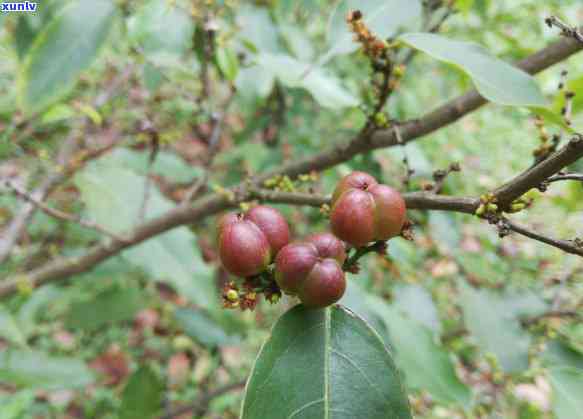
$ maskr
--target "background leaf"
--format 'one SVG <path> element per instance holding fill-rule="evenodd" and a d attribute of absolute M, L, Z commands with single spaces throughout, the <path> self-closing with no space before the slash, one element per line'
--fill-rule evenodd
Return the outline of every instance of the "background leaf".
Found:
<path fill-rule="evenodd" d="M 150 419 L 156 417 L 162 405 L 164 387 L 163 383 L 156 373 L 150 367 L 146 366 L 136 371 L 130 378 L 124 390 L 122 397 L 122 404 L 119 415 L 119 419 L 133 419 L 137 418 L 144 419 Z"/>
<path fill-rule="evenodd" d="M 540 298 L 527 292 L 503 295 L 489 290 L 477 290 L 467 285 L 462 283 L 460 290 L 460 302 L 463 312 L 465 324 L 483 351 L 493 353 L 498 359 L 503 370 L 508 373 L 523 371 L 528 367 L 528 353 L 531 339 L 528 333 L 522 329 L 520 322 L 520 316 L 533 316 L 541 313 L 547 308 Z"/>
<path fill-rule="evenodd" d="M 430 329 L 412 319 L 394 306 L 390 306 L 380 299 L 370 296 L 368 302 L 382 317 L 389 331 L 389 340 L 394 351 L 396 364 L 405 373 L 405 381 L 410 387 L 427 391 L 438 401 L 448 404 L 455 403 L 467 407 L 471 405 L 471 394 L 469 389 L 461 382 L 457 376 L 448 351 L 436 343 L 434 336 Z"/>
<path fill-rule="evenodd" d="M 154 279 L 166 281 L 172 285 L 183 295 L 202 307 L 215 306 L 218 299 L 212 278 L 211 268 L 205 264 L 196 246 L 196 238 L 185 226 L 170 231 L 124 252 L 123 257 L 134 265 L 143 269 Z M 89 216 L 98 223 L 114 231 L 122 233 L 135 225 L 142 202 L 145 182 L 144 178 L 125 168 L 118 167 L 115 159 L 107 157 L 92 163 L 76 176 L 76 183 L 80 189 L 83 201 L 86 205 Z M 149 217 L 160 215 L 174 206 L 156 190 L 152 190 L 149 202 Z M 117 217 L 110 217 L 113 212 Z"/>
<path fill-rule="evenodd" d="M 581 396 L 583 393 L 583 370 L 571 368 L 553 368 L 550 372 L 550 380 L 553 390 L 553 411 L 557 419 L 571 419 L 580 416 L 583 411 L 583 399 Z"/>
<path fill-rule="evenodd" d="M 439 60 L 456 65 L 471 77 L 481 95 L 493 102 L 504 105 L 515 106 L 532 106 L 545 107 L 547 103 L 534 78 L 523 71 L 495 57 L 483 47 L 475 43 L 456 41 L 443 36 L 429 33 L 409 33 L 399 36 L 400 40 L 412 47 L 422 51 Z"/>
<path fill-rule="evenodd" d="M 88 301 L 77 302 L 71 306 L 66 322 L 67 327 L 92 331 L 108 324 L 132 319 L 135 315 L 143 306 L 143 296 L 139 289 L 133 288 L 121 289 L 118 287 L 113 287 L 98 294 L 92 300 Z"/>
<path fill-rule="evenodd" d="M 146 56 L 160 65 L 167 63 L 166 57 L 169 56 L 176 60 L 192 46 L 194 27 L 193 21 L 184 9 L 157 0 L 146 1 L 138 12 L 129 19 L 128 24 L 130 39 L 141 46 Z"/>
<path fill-rule="evenodd" d="M 19 75 L 19 100 L 22 107 L 29 113 L 40 110 L 55 102 L 70 91 L 82 71 L 86 70 L 95 59 L 100 48 L 105 41 L 112 25 L 115 20 L 116 8 L 110 0 L 94 0 L 92 1 L 76 1 L 62 11 L 38 36 L 27 54 L 23 68 Z"/>
<path fill-rule="evenodd" d="M 326 417 L 330 414 L 337 418 L 411 418 L 407 399 L 391 357 L 378 335 L 361 319 L 344 308 L 335 306 L 322 310 L 310 310 L 300 304 L 284 314 L 275 325 L 271 336 L 260 353 L 248 382 L 241 417 L 243 419 L 275 419 L 295 417 L 315 418 Z M 358 398 L 350 397 L 357 392 Z"/>
<path fill-rule="evenodd" d="M 178 309 L 175 313 L 176 320 L 181 328 L 192 338 L 201 344 L 209 348 L 214 348 L 235 343 L 238 340 L 226 334 L 222 327 L 212 319 L 200 311 L 196 311 L 189 309 Z"/>
<path fill-rule="evenodd" d="M 62 358 L 50 357 L 44 353 L 36 351 L 13 350 L 0 351 L 0 381 L 4 381 L 20 387 L 25 387 L 29 389 L 44 389 L 48 390 L 81 387 L 94 382 L 94 375 L 82 361 L 71 358 Z"/>

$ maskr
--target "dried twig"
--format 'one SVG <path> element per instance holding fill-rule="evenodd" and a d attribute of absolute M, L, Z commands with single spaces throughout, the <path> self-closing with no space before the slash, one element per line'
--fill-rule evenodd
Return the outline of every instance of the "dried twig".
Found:
<path fill-rule="evenodd" d="M 52 191 L 56 187 L 67 178 L 70 174 L 66 167 L 70 159 L 76 151 L 78 144 L 79 133 L 73 130 L 63 142 L 58 154 L 55 164 L 56 169 L 29 195 L 41 203 Z M 9 225 L 2 233 L 0 237 L 0 264 L 7 259 L 14 246 L 19 240 L 38 207 L 30 202 L 26 202 L 14 217 Z M 98 108 L 103 106 L 115 96 L 120 93 L 120 88 L 129 78 L 134 70 L 134 66 L 128 66 L 96 99 L 94 103 L 94 107 Z M 81 130 L 85 127 L 89 126 L 91 122 L 88 117 L 83 119 L 81 126 Z"/>
<path fill-rule="evenodd" d="M 572 38 L 582 43 L 583 43 L 583 33 L 579 28 L 570 26 L 562 21 L 556 16 L 550 16 L 549 18 L 545 19 L 545 23 L 550 27 L 556 27 L 561 29 L 561 35 Z"/>
<path fill-rule="evenodd" d="M 110 231 L 91 220 L 85 220 L 78 216 L 64 212 L 49 206 L 13 182 L 9 180 L 4 182 L 4 186 L 10 190 L 18 197 L 26 201 L 50 216 L 57 219 L 78 224 L 86 228 L 94 230 L 115 240 L 120 241 L 125 241 L 122 237 Z"/>

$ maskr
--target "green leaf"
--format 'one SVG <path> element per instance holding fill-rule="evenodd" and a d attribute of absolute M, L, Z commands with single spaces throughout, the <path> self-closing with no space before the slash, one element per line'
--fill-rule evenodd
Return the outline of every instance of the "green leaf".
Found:
<path fill-rule="evenodd" d="M 263 54 L 258 57 L 259 64 L 264 68 L 272 72 L 281 83 L 286 86 L 306 89 L 320 105 L 332 109 L 357 106 L 359 103 L 358 99 L 342 86 L 339 79 L 328 71 L 319 67 L 312 67 L 309 63 L 304 63 L 288 55 L 278 54 L 279 55 L 267 54 Z"/>
<path fill-rule="evenodd" d="M 364 21 L 377 37 L 384 39 L 394 36 L 400 28 L 413 25 L 420 20 L 422 11 L 421 0 L 341 0 L 337 5 L 332 14 L 329 21 L 327 35 L 327 42 L 330 49 L 320 61 L 321 65 L 335 55 L 350 53 L 358 50 L 359 44 L 355 42 L 346 22 L 346 16 L 349 11 L 358 9 L 363 13 Z"/>
<path fill-rule="evenodd" d="M 521 70 L 497 58 L 480 45 L 474 43 L 457 41 L 439 35 L 428 33 L 408 33 L 400 36 L 399 39 L 410 46 L 424 52 L 437 59 L 457 66 L 471 77 L 481 95 L 485 98 L 495 103 L 512 106 L 547 107 L 547 102 L 533 77 Z"/>
<path fill-rule="evenodd" d="M 226 47 L 221 47 L 217 52 L 217 62 L 222 74 L 228 80 L 233 82 L 236 78 L 238 73 L 239 67 L 239 62 L 237 56 L 233 50 Z"/>
<path fill-rule="evenodd" d="M 370 297 L 368 301 L 370 306 L 374 308 L 382 317 L 389 331 L 391 346 L 395 352 L 395 360 L 398 367 L 403 370 L 407 384 L 413 388 L 426 390 L 437 400 L 446 404 L 456 403 L 468 407 L 471 403 L 471 394 L 469 389 L 461 382 L 457 376 L 448 351 L 437 344 L 431 330 L 406 315 L 396 307 L 390 306 L 377 297 Z"/>
<path fill-rule="evenodd" d="M 181 328 L 192 338 L 199 343 L 209 348 L 214 348 L 234 343 L 237 340 L 227 335 L 221 326 L 212 319 L 200 311 L 196 311 L 189 309 L 178 309 L 175 313 L 176 320 Z"/>
<path fill-rule="evenodd" d="M 76 113 L 73 108 L 65 104 L 56 104 L 51 107 L 45 112 L 43 114 L 40 121 L 44 124 L 49 124 L 66 120 L 74 117 Z"/>
<path fill-rule="evenodd" d="M 113 287 L 104 291 L 99 294 L 91 301 L 80 301 L 72 305 L 67 317 L 66 322 L 67 327 L 91 331 L 111 323 L 133 319 L 135 315 L 143 306 L 143 296 L 139 289 L 133 288 L 121 289 L 117 287 Z"/>
<path fill-rule="evenodd" d="M 75 1 L 65 8 L 52 21 L 37 37 L 28 52 L 18 78 L 19 103 L 27 113 L 38 111 L 57 101 L 70 91 L 81 73 L 89 67 L 97 56 L 99 50 L 105 41 L 112 25 L 115 20 L 116 8 L 110 0 L 95 0 L 93 1 Z"/>
<path fill-rule="evenodd" d="M 148 162 L 150 157 L 148 152 L 138 152 L 127 149 L 118 149 L 108 157 L 112 165 L 123 167 L 130 169 L 136 173 L 145 176 L 150 169 L 150 173 L 161 176 L 174 182 L 183 183 L 189 183 L 202 174 L 202 169 L 197 166 L 193 166 L 187 163 L 175 154 L 163 151 L 159 152 L 153 165 L 148 170 Z"/>
<path fill-rule="evenodd" d="M 37 33 L 35 29 L 31 24 L 30 19 L 26 16 L 18 16 L 16 27 L 14 33 L 14 40 L 17 54 L 19 59 L 21 59 L 25 56 L 33 42 Z"/>
<path fill-rule="evenodd" d="M 25 347 L 26 345 L 26 337 L 20 328 L 19 325 L 13 315 L 4 307 L 0 307 L 0 337 L 8 340 L 8 341 L 20 346 Z"/>
<path fill-rule="evenodd" d="M 523 292 L 515 294 L 502 294 L 487 290 L 477 290 L 461 282 L 460 291 L 460 302 L 463 312 L 465 324 L 483 351 L 495 354 L 503 370 L 508 373 L 524 371 L 528 366 L 528 353 L 531 340 L 530 335 L 522 329 L 520 322 L 520 316 L 533 316 L 541 313 L 545 310 L 546 306 L 540 298 L 528 292 Z"/>
<path fill-rule="evenodd" d="M 300 27 L 283 22 L 281 22 L 279 26 L 279 31 L 290 51 L 295 57 L 302 61 L 307 62 L 311 61 L 314 57 L 314 48 L 311 41 Z"/>
<path fill-rule="evenodd" d="M 571 419 L 579 417 L 583 411 L 583 379 L 583 370 L 571 368 L 554 368 L 550 370 L 550 380 L 553 391 L 553 411 L 557 419 Z"/>
<path fill-rule="evenodd" d="M 143 269 L 153 279 L 166 281 L 176 288 L 178 292 L 202 307 L 216 306 L 217 297 L 212 276 L 212 269 L 205 264 L 196 245 L 196 238 L 185 226 L 167 232 L 125 251 L 122 256 L 135 266 Z M 143 200 L 145 179 L 129 169 L 118 166 L 119 161 L 108 156 L 90 164 L 76 176 L 75 181 L 81 192 L 82 200 L 86 206 L 89 217 L 101 225 L 120 234 L 135 226 Z M 152 188 L 148 205 L 148 218 L 161 215 L 172 209 L 174 205 L 164 198 L 158 190 Z"/>
<path fill-rule="evenodd" d="M 43 389 L 47 390 L 82 387 L 92 383 L 94 379 L 93 373 L 82 361 L 72 358 L 60 358 L 50 357 L 44 353 L 36 351 L 14 350 L 0 351 L 0 380 L 22 387 L 33 389 Z"/>
<path fill-rule="evenodd" d="M 547 347 L 542 357 L 545 365 L 552 367 L 566 367 L 566 366 L 578 369 L 583 370 L 583 355 L 577 352 L 558 340 L 547 342 Z"/>
<path fill-rule="evenodd" d="M 150 367 L 146 366 L 141 368 L 131 376 L 123 392 L 121 409 L 119 413 L 119 419 L 150 419 L 156 417 L 162 405 L 164 388 L 164 384 L 158 376 Z"/>
<path fill-rule="evenodd" d="M 34 391 L 24 390 L 13 394 L 5 395 L 0 395 L 0 402 L 2 417 L 4 419 L 21 419 L 26 417 L 24 414 L 34 401 L 36 396 Z"/>
<path fill-rule="evenodd" d="M 162 66 L 168 63 L 167 56 L 176 58 L 184 54 L 192 45 L 194 30 L 193 20 L 184 9 L 170 5 L 166 2 L 157 0 L 149 0 L 128 21 L 128 29 L 130 40 L 142 47 L 146 56 Z"/>
<path fill-rule="evenodd" d="M 37 321 L 42 311 L 46 308 L 48 304 L 56 300 L 61 295 L 63 291 L 55 286 L 51 285 L 47 285 L 34 291 L 28 300 L 23 304 L 18 313 L 18 324 L 23 333 L 28 336 L 34 331 L 38 323 Z"/>
<path fill-rule="evenodd" d="M 335 306 L 320 310 L 311 310 L 299 305 L 284 314 L 275 325 L 270 338 L 263 347 L 256 362 L 248 382 L 240 419 L 333 418 L 401 419 L 411 418 L 407 398 L 391 356 L 378 335 L 360 318 L 343 307 Z"/>
<path fill-rule="evenodd" d="M 244 4 L 239 7 L 236 19 L 238 28 L 241 28 L 239 36 L 246 44 L 251 44 L 256 51 L 272 53 L 276 53 L 280 51 L 280 47 L 278 43 L 278 35 L 277 30 L 271 18 L 267 9 L 254 6 L 248 4 Z"/>

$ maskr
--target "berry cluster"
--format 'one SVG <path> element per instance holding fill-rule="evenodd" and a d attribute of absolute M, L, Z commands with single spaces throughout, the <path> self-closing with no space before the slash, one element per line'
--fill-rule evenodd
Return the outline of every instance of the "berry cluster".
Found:
<path fill-rule="evenodd" d="M 255 307 L 258 293 L 263 293 L 270 302 L 277 302 L 281 291 L 296 296 L 308 307 L 319 308 L 328 306 L 340 300 L 346 289 L 345 271 L 353 271 L 351 263 L 347 263 L 347 243 L 356 249 L 355 255 L 361 255 L 377 245 L 366 247 L 371 242 L 380 243 L 399 235 L 406 224 L 405 203 L 399 192 L 385 185 L 380 184 L 371 176 L 362 172 L 354 172 L 340 180 L 333 194 L 330 214 L 332 233 L 313 234 L 301 241 L 290 243 L 290 233 L 288 224 L 280 212 L 273 208 L 261 205 L 253 208 L 243 214 L 227 214 L 218 223 L 218 242 L 220 259 L 225 269 L 232 274 L 245 279 L 241 287 L 231 281 L 223 290 L 224 307 L 246 309 Z"/>

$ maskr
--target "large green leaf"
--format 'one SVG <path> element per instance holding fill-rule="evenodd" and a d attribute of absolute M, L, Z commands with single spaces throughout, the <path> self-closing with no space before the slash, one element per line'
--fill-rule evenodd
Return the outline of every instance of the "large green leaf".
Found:
<path fill-rule="evenodd" d="M 106 39 L 114 19 L 116 8 L 111 0 L 95 0 L 91 1 L 76 1 L 62 10 L 36 38 L 32 46 L 27 53 L 23 67 L 19 74 L 18 84 L 19 88 L 19 101 L 22 107 L 29 113 L 40 110 L 58 100 L 70 91 L 81 72 L 87 69 L 96 57 L 99 50 Z"/>
<path fill-rule="evenodd" d="M 446 349 L 438 345 L 431 330 L 420 323 L 412 319 L 397 308 L 389 305 L 377 297 L 369 297 L 369 305 L 375 309 L 383 318 L 389 331 L 391 347 L 395 349 L 395 360 L 398 367 L 404 371 L 406 383 L 410 387 L 427 391 L 437 400 L 446 404 L 456 403 L 468 407 L 471 403 L 471 392 L 457 377 L 454 366 Z"/>
<path fill-rule="evenodd" d="M 82 361 L 71 358 L 53 358 L 44 353 L 35 351 L 13 350 L 0 351 L 0 380 L 21 387 L 40 389 L 59 389 L 81 387 L 89 384 L 94 381 L 94 377 L 91 371 Z"/>
<path fill-rule="evenodd" d="M 553 390 L 553 411 L 557 419 L 571 419 L 580 417 L 583 412 L 583 370 L 571 368 L 553 368 L 550 372 L 550 380 Z"/>
<path fill-rule="evenodd" d="M 98 294 L 93 300 L 78 302 L 72 305 L 66 320 L 66 325 L 71 328 L 78 328 L 89 331 L 97 329 L 108 324 L 132 319 L 135 315 L 143 306 L 143 296 L 139 289 L 133 288 L 121 289 L 117 287 L 113 287 Z"/>
<path fill-rule="evenodd" d="M 385 39 L 394 35 L 400 28 L 405 26 L 409 27 L 421 18 L 422 7 L 420 0 L 343 0 L 339 1 L 330 18 L 327 36 L 327 41 L 330 49 L 321 60 L 326 61 L 334 55 L 350 53 L 358 49 L 359 45 L 353 41 L 353 36 L 346 23 L 346 16 L 349 11 L 358 9 L 363 13 L 366 24 L 379 38 Z"/>
<path fill-rule="evenodd" d="M 528 292 L 523 292 L 519 294 L 502 294 L 487 290 L 477 290 L 461 282 L 460 302 L 463 312 L 465 324 L 483 351 L 493 353 L 497 357 L 504 372 L 519 372 L 525 370 L 528 366 L 528 353 L 532 337 L 521 327 L 520 320 L 521 316 L 530 316 L 542 313 L 546 307 L 540 298 Z"/>
<path fill-rule="evenodd" d="M 156 373 L 149 367 L 145 366 L 136 371 L 130 378 L 124 390 L 122 397 L 122 404 L 119 416 L 120 419 L 150 419 L 156 417 L 162 405 L 164 387 L 163 383 Z"/>
<path fill-rule="evenodd" d="M 471 77 L 481 95 L 493 102 L 504 105 L 515 106 L 544 107 L 548 104 L 535 80 L 535 79 L 523 71 L 495 57 L 484 48 L 478 44 L 453 40 L 439 35 L 428 33 L 409 33 L 399 36 L 400 40 L 414 48 L 422 51 L 437 59 L 457 66 Z"/>
<path fill-rule="evenodd" d="M 205 264 L 196 246 L 196 238 L 186 227 L 180 227 L 167 232 L 125 251 L 122 256 L 134 265 L 143 269 L 154 279 L 167 281 L 186 297 L 200 306 L 209 307 L 217 300 L 212 275 L 212 269 Z M 120 234 L 136 225 L 144 194 L 145 181 L 143 177 L 130 170 L 118 166 L 115 158 L 103 158 L 92 163 L 76 176 L 75 180 L 90 217 L 103 226 Z M 174 207 L 154 188 L 151 192 L 148 207 L 148 218 L 161 215 Z"/>
<path fill-rule="evenodd" d="M 332 419 L 377 418 L 390 419 L 411 418 L 407 398 L 391 356 L 381 339 L 363 320 L 343 307 L 336 306 L 321 310 L 311 310 L 299 305 L 290 310 L 277 321 L 270 338 L 261 350 L 248 382 L 241 415 L 242 419 L 328 418 Z"/>

